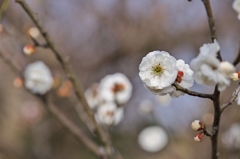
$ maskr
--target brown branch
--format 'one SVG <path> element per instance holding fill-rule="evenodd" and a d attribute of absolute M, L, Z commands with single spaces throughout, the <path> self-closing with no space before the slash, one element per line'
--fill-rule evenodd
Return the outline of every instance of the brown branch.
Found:
<path fill-rule="evenodd" d="M 221 106 L 221 112 L 222 112 L 228 107 L 231 105 L 232 105 L 233 102 L 237 99 L 238 95 L 240 92 L 240 82 L 237 88 L 237 90 L 236 88 L 232 96 L 229 101 Z"/>
<path fill-rule="evenodd" d="M 209 29 L 210 29 L 211 39 L 213 43 L 215 39 L 217 39 L 216 33 L 215 20 L 214 16 L 213 15 L 211 6 L 210 1 L 211 0 L 202 0 L 203 3 L 205 7 L 208 19 Z M 222 61 L 222 58 L 219 51 L 217 54 L 219 60 Z"/>
<path fill-rule="evenodd" d="M 6 11 L 9 6 L 10 2 L 10 0 L 4 0 L 1 6 L 0 11 L 0 22 L 1 22 L 4 16 Z"/>
<path fill-rule="evenodd" d="M 181 91 L 191 96 L 194 96 L 202 98 L 207 98 L 212 100 L 213 98 L 212 94 L 206 94 L 193 91 L 187 89 L 182 87 L 179 85 L 175 83 L 173 84 L 172 84 L 176 89 L 177 90 Z"/>
<path fill-rule="evenodd" d="M 240 61 L 240 48 L 239 46 L 238 54 L 234 61 L 233 60 L 233 65 L 236 66 Z"/>
<path fill-rule="evenodd" d="M 218 89 L 218 87 L 216 84 L 215 89 L 213 95 L 214 114 L 214 119 L 212 127 L 212 134 L 211 138 L 212 150 L 212 159 L 217 159 L 219 155 L 218 152 L 218 136 L 220 121 L 221 116 L 220 99 L 220 93 Z M 212 43 L 217 38 L 216 33 L 215 20 L 212 11 L 210 0 L 202 0 L 203 4 L 204 4 L 208 19 L 209 26 L 211 37 Z M 220 50 L 217 54 L 217 58 L 221 61 L 222 61 L 222 56 L 221 58 Z"/>
<path fill-rule="evenodd" d="M 50 38 L 38 21 L 33 12 L 27 4 L 22 0 L 16 0 L 17 3 L 19 3 L 39 30 L 42 35 L 46 41 L 47 44 L 49 49 L 51 49 L 54 54 L 64 70 L 68 78 L 72 81 L 75 91 L 75 93 L 80 102 L 81 102 L 84 109 L 88 115 L 95 129 L 101 140 L 104 144 L 109 155 L 110 154 L 112 153 L 111 143 L 110 141 L 104 132 L 99 126 L 96 121 L 94 117 L 94 115 L 91 109 L 88 105 L 83 93 L 82 88 L 82 87 L 73 70 L 71 65 L 67 59 L 66 59 L 59 53 L 50 39 Z"/>

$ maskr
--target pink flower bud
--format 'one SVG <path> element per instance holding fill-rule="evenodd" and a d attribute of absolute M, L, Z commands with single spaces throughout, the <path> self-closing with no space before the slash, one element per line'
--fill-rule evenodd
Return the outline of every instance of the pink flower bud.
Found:
<path fill-rule="evenodd" d="M 30 45 L 25 45 L 23 49 L 24 54 L 28 55 L 32 55 L 35 51 L 35 50 L 34 46 Z"/>
<path fill-rule="evenodd" d="M 203 125 L 199 120 L 194 120 L 191 125 L 192 129 L 196 131 L 199 131 L 204 129 L 205 127 L 204 123 Z"/>
<path fill-rule="evenodd" d="M 201 132 L 200 134 L 198 134 L 194 137 L 194 141 L 199 142 L 201 142 L 204 136 L 203 132 L 202 134 Z"/>

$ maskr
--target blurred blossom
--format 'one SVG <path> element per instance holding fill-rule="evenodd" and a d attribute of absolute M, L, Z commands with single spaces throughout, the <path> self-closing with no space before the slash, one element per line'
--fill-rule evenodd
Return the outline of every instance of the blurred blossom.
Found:
<path fill-rule="evenodd" d="M 226 87 L 230 85 L 230 81 L 229 79 L 231 74 L 234 73 L 235 69 L 224 69 L 221 67 L 225 66 L 226 68 L 226 64 L 222 65 L 220 61 L 217 57 L 217 54 L 220 49 L 220 47 L 217 41 L 215 39 L 214 43 L 209 44 L 205 44 L 200 48 L 200 52 L 198 56 L 192 60 L 190 65 L 194 72 L 194 78 L 197 83 L 209 86 L 215 86 L 217 83 L 219 91 L 222 91 L 226 89 Z M 228 63 L 229 67 L 230 63 Z"/>
<path fill-rule="evenodd" d="M 100 105 L 103 101 L 103 100 L 100 93 L 99 92 L 99 84 L 97 83 L 95 83 L 91 85 L 92 86 L 88 88 L 85 92 L 85 97 L 87 101 L 89 106 L 93 109 Z"/>
<path fill-rule="evenodd" d="M 42 111 L 36 102 L 27 102 L 23 104 L 21 108 L 21 112 L 22 116 L 27 122 L 31 124 L 35 124 L 39 122 L 41 120 L 42 116 Z"/>
<path fill-rule="evenodd" d="M 236 149 L 240 149 L 240 124 L 236 123 L 232 124 L 230 128 L 224 133 L 222 134 L 221 138 L 222 142 L 225 147 L 230 149 L 234 148 Z"/>
<path fill-rule="evenodd" d="M 114 101 L 118 103 L 116 104 L 125 104 L 129 100 L 132 95 L 132 85 L 128 78 L 123 74 L 121 73 L 116 73 L 114 74 L 105 76 L 100 82 L 99 87 L 99 91 L 104 100 L 109 101 Z"/>
<path fill-rule="evenodd" d="M 240 0 L 234 0 L 233 5 L 232 4 L 233 9 L 237 12 L 239 21 L 240 19 Z"/>
<path fill-rule="evenodd" d="M 142 114 L 150 114 L 153 110 L 153 105 L 151 100 L 145 99 L 143 100 L 142 100 L 138 108 L 139 113 Z"/>
<path fill-rule="evenodd" d="M 66 97 L 70 96 L 72 89 L 72 83 L 68 80 L 64 82 L 63 83 L 57 91 L 57 94 L 61 97 Z"/>
<path fill-rule="evenodd" d="M 118 108 L 116 104 L 112 102 L 107 102 L 103 104 L 99 106 L 99 107 L 95 115 L 96 121 L 101 124 L 109 126 L 112 125 L 116 125 L 123 119 L 124 113 L 123 108 Z"/>
<path fill-rule="evenodd" d="M 0 34 L 2 32 L 4 28 L 2 24 L 0 22 Z"/>
<path fill-rule="evenodd" d="M 22 87 L 24 82 L 22 78 L 18 77 L 14 79 L 13 84 L 16 88 L 18 88 Z"/>
<path fill-rule="evenodd" d="M 33 45 L 28 45 L 30 44 L 26 45 L 23 47 L 23 53 L 26 55 L 31 55 L 35 53 L 35 49 Z"/>
<path fill-rule="evenodd" d="M 157 96 L 155 97 L 156 101 L 161 105 L 159 106 L 166 106 L 170 105 L 170 104 L 172 100 L 171 96 L 168 94 L 167 95 L 161 96 Z"/>
<path fill-rule="evenodd" d="M 37 27 L 31 27 L 28 31 L 28 33 L 31 37 L 36 39 L 37 38 L 40 36 L 40 32 Z"/>
<path fill-rule="evenodd" d="M 205 123 L 207 125 L 212 125 L 214 118 L 214 117 L 212 113 L 207 113 L 203 115 L 202 120 L 203 118 L 203 123 Z"/>
<path fill-rule="evenodd" d="M 176 66 L 176 59 L 168 53 L 164 51 L 154 51 L 149 53 L 142 59 L 142 60 L 139 66 L 139 75 L 144 84 L 148 90 L 157 95 L 165 95 L 173 91 L 173 89 L 171 85 L 173 84 L 177 76 L 178 70 Z"/>
<path fill-rule="evenodd" d="M 157 152 L 161 150 L 167 145 L 168 141 L 168 136 L 164 129 L 158 126 L 151 126 L 146 128 L 141 131 L 138 137 L 138 142 L 141 148 L 146 151 L 154 153 L 155 152 Z"/>
<path fill-rule="evenodd" d="M 43 95 L 44 94 L 52 88 L 53 82 L 53 78 L 51 73 L 48 67 L 41 61 L 37 61 L 28 65 L 27 66 L 23 73 L 25 81 L 25 87 L 33 93 L 39 94 Z"/>

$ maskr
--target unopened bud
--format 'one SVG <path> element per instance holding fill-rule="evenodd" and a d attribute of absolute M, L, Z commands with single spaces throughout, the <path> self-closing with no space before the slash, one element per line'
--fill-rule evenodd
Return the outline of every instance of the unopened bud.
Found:
<path fill-rule="evenodd" d="M 34 46 L 30 45 L 25 45 L 23 49 L 24 54 L 28 55 L 32 55 L 35 51 L 35 50 Z"/>
<path fill-rule="evenodd" d="M 13 84 L 16 88 L 18 88 L 22 87 L 24 82 L 22 78 L 18 77 L 14 79 Z"/>
<path fill-rule="evenodd" d="M 40 36 L 40 32 L 39 32 L 38 28 L 34 27 L 32 27 L 28 30 L 28 34 L 33 38 L 38 38 Z"/>
<path fill-rule="evenodd" d="M 201 142 L 204 136 L 204 133 L 199 133 L 201 134 L 197 134 L 194 138 L 194 141 L 197 142 Z"/>
<path fill-rule="evenodd" d="M 234 81 L 238 81 L 239 80 L 240 74 L 235 72 L 235 74 L 234 72 L 231 76 L 231 79 Z"/>
<path fill-rule="evenodd" d="M 218 68 L 219 71 L 223 74 L 228 77 L 232 77 L 230 76 L 235 72 L 235 68 L 231 63 L 227 61 L 222 61 L 224 62 L 221 62 Z"/>
<path fill-rule="evenodd" d="M 194 120 L 191 125 L 192 129 L 196 131 L 199 131 L 205 129 L 205 125 L 201 122 L 198 120 Z"/>

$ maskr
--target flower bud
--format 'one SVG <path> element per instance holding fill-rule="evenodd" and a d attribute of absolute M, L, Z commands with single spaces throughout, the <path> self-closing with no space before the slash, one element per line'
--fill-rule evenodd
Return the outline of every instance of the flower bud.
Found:
<path fill-rule="evenodd" d="M 231 77 L 232 73 L 236 72 L 235 71 L 235 68 L 231 63 L 227 61 L 222 61 L 224 62 L 221 62 L 218 68 L 219 71 L 223 74 L 228 77 Z"/>
<path fill-rule="evenodd" d="M 203 123 L 198 120 L 194 120 L 191 125 L 192 129 L 196 131 L 199 131 L 205 129 L 205 125 L 203 124 L 201 124 Z"/>
<path fill-rule="evenodd" d="M 197 134 L 194 138 L 194 141 L 197 142 L 201 142 L 204 136 L 204 133 L 199 133 L 201 134 Z"/>
<path fill-rule="evenodd" d="M 240 74 L 235 72 L 235 74 L 234 72 L 231 76 L 231 79 L 234 81 L 238 81 L 239 80 L 239 76 Z"/>
<path fill-rule="evenodd" d="M 34 46 L 30 45 L 25 45 L 23 49 L 24 54 L 28 55 L 32 55 L 35 51 L 35 50 Z"/>
<path fill-rule="evenodd" d="M 16 88 L 19 88 L 23 86 L 24 82 L 22 78 L 18 77 L 14 79 L 13 84 Z"/>
<path fill-rule="evenodd" d="M 36 38 L 40 36 L 40 32 L 39 32 L 38 28 L 34 27 L 32 27 L 28 30 L 28 34 L 33 38 Z"/>

